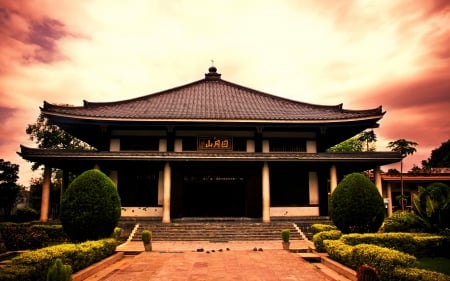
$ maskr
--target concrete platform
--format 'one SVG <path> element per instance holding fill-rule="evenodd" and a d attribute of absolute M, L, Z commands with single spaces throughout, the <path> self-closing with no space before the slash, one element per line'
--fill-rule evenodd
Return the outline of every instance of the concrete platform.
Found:
<path fill-rule="evenodd" d="M 123 253 L 122 257 L 112 263 L 104 264 L 100 263 L 91 267 L 88 276 L 84 275 L 82 279 L 75 279 L 78 273 L 74 275 L 74 280 L 100 281 L 129 280 L 139 281 L 144 280 L 286 280 L 312 280 L 316 281 L 323 280 L 329 281 L 336 280 L 348 281 L 349 279 L 320 263 L 310 263 L 299 256 L 298 253 L 282 250 L 281 241 L 234 241 L 223 243 L 213 243 L 205 241 L 177 242 L 152 242 L 153 252 L 143 252 L 144 248 L 141 242 L 135 242 L 131 241 L 117 247 L 118 254 Z M 291 249 L 310 249 L 312 245 L 311 241 L 302 240 L 298 241 L 291 241 Z"/>

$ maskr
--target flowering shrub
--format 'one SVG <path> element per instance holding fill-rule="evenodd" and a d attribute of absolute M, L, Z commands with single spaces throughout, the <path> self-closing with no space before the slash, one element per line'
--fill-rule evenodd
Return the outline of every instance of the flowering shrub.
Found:
<path fill-rule="evenodd" d="M 37 248 L 47 247 L 49 239 L 45 231 L 38 229 L 31 228 L 27 225 L 13 224 L 5 224 L 0 230 L 2 234 L 6 248 L 11 251 L 18 250 L 39 249 Z"/>

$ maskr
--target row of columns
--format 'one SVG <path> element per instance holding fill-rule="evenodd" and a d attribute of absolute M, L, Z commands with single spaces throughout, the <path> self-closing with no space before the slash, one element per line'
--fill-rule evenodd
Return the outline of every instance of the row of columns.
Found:
<path fill-rule="evenodd" d="M 262 222 L 270 222 L 270 174 L 268 162 L 264 161 L 262 168 Z M 163 210 L 162 223 L 171 223 L 170 214 L 171 188 L 171 170 L 170 163 L 168 162 L 164 164 L 163 174 Z M 41 213 L 40 220 L 44 222 L 48 221 L 48 215 L 51 172 L 51 168 L 44 170 L 44 179 L 41 203 Z M 332 164 L 330 168 L 330 191 L 333 192 L 337 186 L 338 182 L 336 165 Z M 381 176 L 379 166 L 374 169 L 375 184 L 381 195 L 382 195 Z M 117 178 L 114 179 L 117 185 Z M 388 190 L 388 195 L 390 194 L 390 190 Z M 391 189 L 389 185 L 387 189 Z"/>
<path fill-rule="evenodd" d="M 336 165 L 332 164 L 330 168 L 330 192 L 332 193 L 336 188 L 338 184 L 337 171 Z M 381 196 L 383 196 L 382 189 L 381 171 L 379 166 L 378 166 L 374 168 L 374 183 L 378 190 Z"/>

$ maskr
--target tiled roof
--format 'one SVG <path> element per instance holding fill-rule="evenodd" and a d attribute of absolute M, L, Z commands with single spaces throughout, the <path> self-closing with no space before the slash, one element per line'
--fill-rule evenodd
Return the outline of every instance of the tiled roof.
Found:
<path fill-rule="evenodd" d="M 269 161 L 287 161 L 324 162 L 343 163 L 350 162 L 390 164 L 400 161 L 401 157 L 400 153 L 396 152 L 352 152 L 346 153 L 340 152 L 330 153 L 326 152 L 320 153 L 302 153 L 280 152 L 263 153 L 259 152 L 254 153 L 242 152 L 235 152 L 231 153 L 227 152 L 164 152 L 136 151 L 132 152 L 120 151 L 114 152 L 106 151 L 72 150 L 31 148 L 21 145 L 19 154 L 25 159 L 32 161 L 42 162 L 60 160 L 92 160 L 101 161 L 124 160 L 147 161 Z"/>
<path fill-rule="evenodd" d="M 226 81 L 221 79 L 215 68 L 211 67 L 210 72 L 206 74 L 204 79 L 185 85 L 160 92 L 128 100 L 97 103 L 84 101 L 84 105 L 79 107 L 54 105 L 44 102 L 43 114 L 85 119 L 97 119 L 135 121 L 168 120 L 179 120 L 183 121 L 196 120 L 200 121 L 213 120 L 277 121 L 302 121 L 307 122 L 322 121 L 342 121 L 356 119 L 380 119 L 383 114 L 381 107 L 365 110 L 344 110 L 341 105 L 331 106 L 318 105 L 295 101 L 268 94 Z"/>

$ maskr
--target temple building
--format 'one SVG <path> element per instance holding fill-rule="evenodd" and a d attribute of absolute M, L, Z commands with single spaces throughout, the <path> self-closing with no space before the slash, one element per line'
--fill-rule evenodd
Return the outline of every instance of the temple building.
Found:
<path fill-rule="evenodd" d="M 362 110 L 345 110 L 341 104 L 332 106 L 305 103 L 276 96 L 223 80 L 213 65 L 203 79 L 184 85 L 133 99 L 111 102 L 84 102 L 83 106 L 62 106 L 44 102 L 41 112 L 54 124 L 92 146 L 97 150 L 76 151 L 40 149 L 21 146 L 20 155 L 25 159 L 61 169 L 66 172 L 78 173 L 96 167 L 111 177 L 118 189 L 122 204 L 122 217 L 154 218 L 169 224 L 174 218 L 199 217 L 237 217 L 260 218 L 264 223 L 279 217 L 311 217 L 328 215 L 328 198 L 340 179 L 348 173 L 375 169 L 375 185 L 382 195 L 382 187 L 379 166 L 400 161 L 401 154 L 393 152 L 329 153 L 326 149 L 369 128 L 376 128 L 384 113 L 381 107 Z"/>

